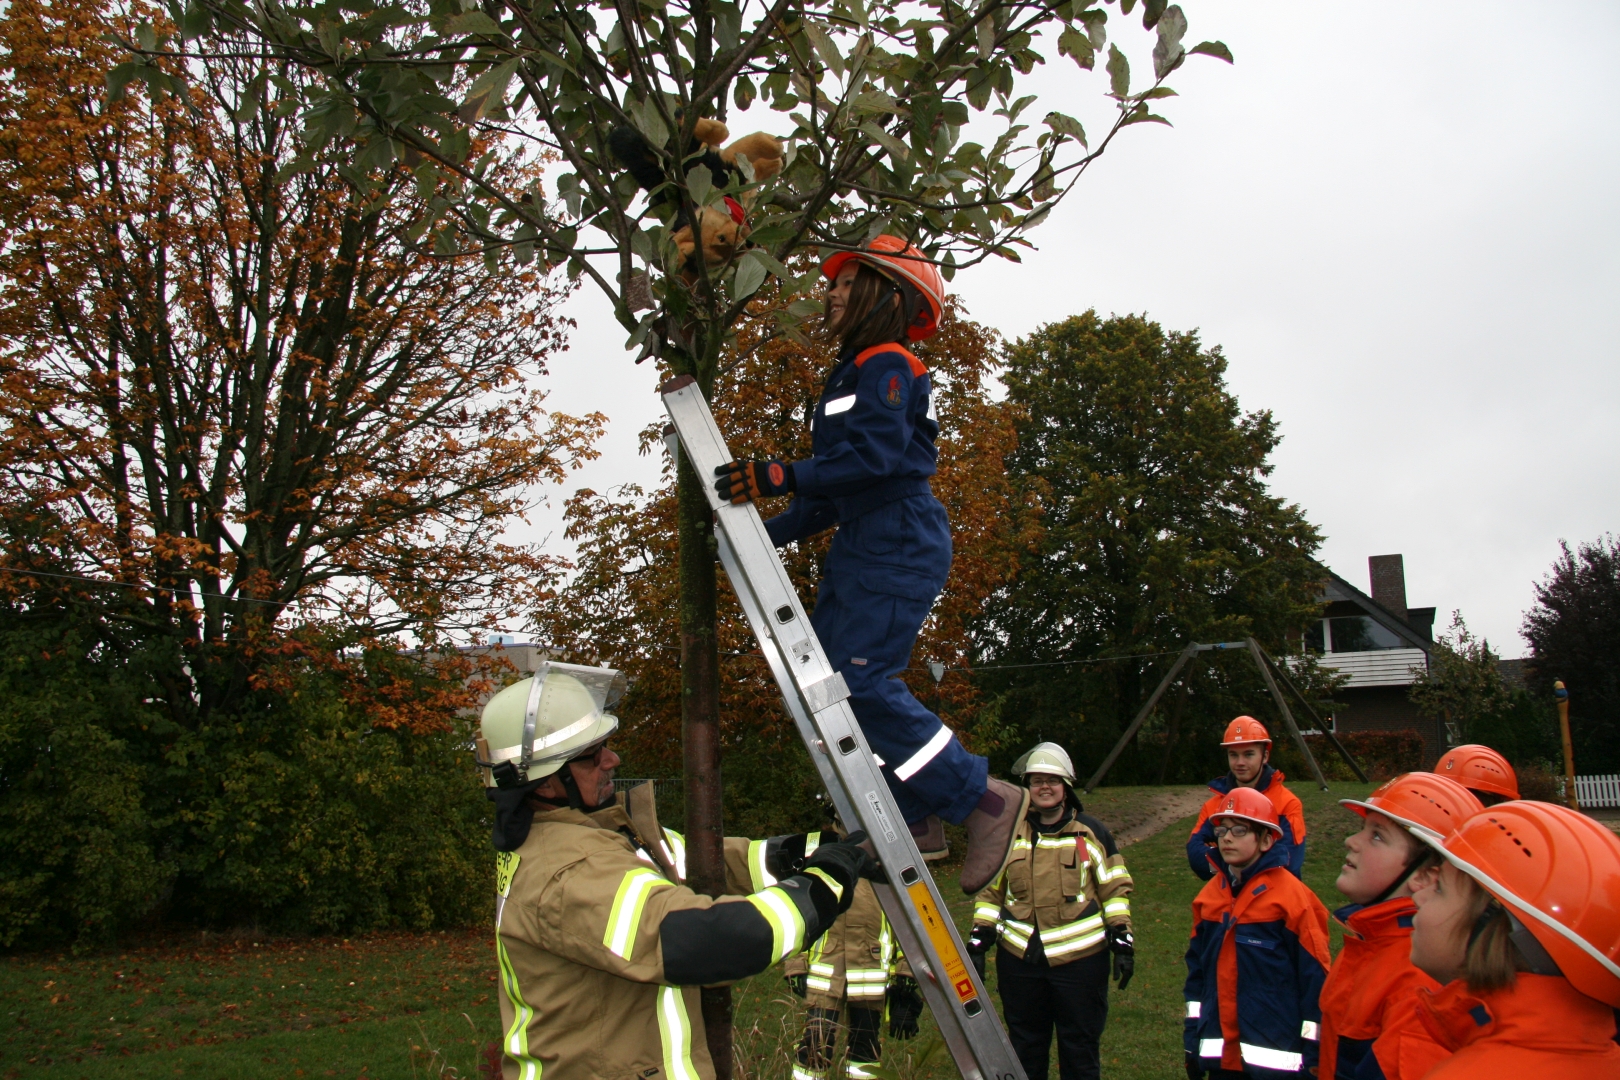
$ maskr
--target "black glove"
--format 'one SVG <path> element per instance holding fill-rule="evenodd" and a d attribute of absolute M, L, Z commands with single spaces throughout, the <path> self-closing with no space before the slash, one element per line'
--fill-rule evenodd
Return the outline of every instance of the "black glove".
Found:
<path fill-rule="evenodd" d="M 803 872 L 808 834 L 801 833 L 768 838 L 765 842 L 765 860 L 766 868 L 771 875 L 780 880 Z"/>
<path fill-rule="evenodd" d="M 761 498 L 786 494 L 796 489 L 793 466 L 780 461 L 748 461 L 734 460 L 715 469 L 714 487 L 721 499 L 734 504 L 740 504 Z"/>
<path fill-rule="evenodd" d="M 858 844 L 866 839 L 865 832 L 855 832 L 843 841 L 822 844 L 805 860 L 804 873 L 813 879 L 812 897 L 820 914 L 824 914 L 821 890 L 832 900 L 835 909 L 825 921 L 830 927 L 832 920 L 845 912 L 853 902 L 856 884 L 861 877 L 872 877 L 876 872 L 875 860 Z M 820 871 L 834 880 L 839 888 L 831 888 L 811 871 Z"/>
<path fill-rule="evenodd" d="M 1125 990 L 1134 973 L 1134 939 L 1131 931 L 1123 927 L 1110 926 L 1107 931 L 1110 951 L 1112 955 L 1112 977 L 1117 981 L 1118 990 Z"/>
<path fill-rule="evenodd" d="M 972 930 L 967 945 L 969 957 L 982 983 L 986 980 L 987 954 L 997 941 L 998 933 L 994 926 L 984 925 L 975 925 Z"/>
<path fill-rule="evenodd" d="M 808 987 L 808 974 L 802 972 L 797 974 L 784 976 L 789 988 L 794 994 L 802 999 L 807 997 Z"/>
<path fill-rule="evenodd" d="M 917 981 L 912 976 L 896 975 L 891 980 L 887 993 L 889 1020 L 889 1037 L 907 1039 L 915 1037 L 919 1031 L 919 1020 L 923 1007 L 923 1001 Z"/>
<path fill-rule="evenodd" d="M 1186 1074 L 1189 1080 L 1203 1080 L 1204 1072 L 1199 1058 L 1189 1051 L 1185 1053 L 1185 1064 Z"/>

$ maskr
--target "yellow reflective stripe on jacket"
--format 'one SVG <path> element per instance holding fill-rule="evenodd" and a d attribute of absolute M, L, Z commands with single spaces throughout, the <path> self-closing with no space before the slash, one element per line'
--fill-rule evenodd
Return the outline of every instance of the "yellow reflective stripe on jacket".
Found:
<path fill-rule="evenodd" d="M 520 984 L 509 955 L 498 932 L 496 938 L 499 972 L 503 988 L 513 1008 L 513 1024 L 503 1035 L 503 1051 L 517 1064 L 519 1080 L 539 1080 L 541 1073 L 541 1062 L 530 1054 L 527 1039 L 529 1026 L 534 1017 L 534 1010 L 525 1002 Z"/>
<path fill-rule="evenodd" d="M 1129 917 L 1130 913 L 1129 897 L 1117 897 L 1104 902 L 1102 911 L 1105 917 L 1110 918 L 1121 916 Z"/>
<path fill-rule="evenodd" d="M 628 961 L 631 957 L 642 912 L 649 893 L 654 887 L 674 885 L 654 870 L 638 868 L 626 872 L 613 902 L 602 943 L 613 953 Z"/>
<path fill-rule="evenodd" d="M 772 928 L 773 940 L 772 965 L 799 951 L 804 941 L 805 925 L 797 907 L 780 888 L 773 887 L 751 895 L 746 899 L 760 911 Z"/>
<path fill-rule="evenodd" d="M 664 852 L 679 878 L 684 881 L 686 877 L 686 849 L 683 835 L 668 828 L 664 828 Z"/>
<path fill-rule="evenodd" d="M 850 998 L 873 998 L 885 996 L 889 976 L 887 970 L 882 968 L 849 968 L 846 972 L 846 996 Z"/>
<path fill-rule="evenodd" d="M 754 840 L 749 843 L 747 860 L 752 890 L 757 893 L 777 884 L 777 880 L 768 870 L 766 864 L 766 840 Z"/>
<path fill-rule="evenodd" d="M 692 1029 L 681 988 L 661 985 L 658 990 L 657 1008 L 665 1071 L 670 1080 L 701 1080 L 691 1058 Z"/>
<path fill-rule="evenodd" d="M 975 923 L 985 922 L 993 924 L 1000 916 L 1000 905 L 988 902 L 980 902 L 975 905 L 973 917 Z"/>

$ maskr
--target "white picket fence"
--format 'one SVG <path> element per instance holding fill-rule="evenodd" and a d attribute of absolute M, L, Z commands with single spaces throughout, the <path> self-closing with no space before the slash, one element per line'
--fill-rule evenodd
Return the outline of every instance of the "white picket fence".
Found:
<path fill-rule="evenodd" d="M 1575 776 L 1576 794 L 1579 805 L 1584 809 L 1593 808 L 1620 807 L 1620 774 Z"/>

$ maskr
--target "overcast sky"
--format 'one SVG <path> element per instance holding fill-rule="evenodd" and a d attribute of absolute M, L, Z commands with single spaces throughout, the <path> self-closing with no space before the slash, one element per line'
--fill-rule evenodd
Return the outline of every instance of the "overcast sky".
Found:
<path fill-rule="evenodd" d="M 1273 490 L 1300 505 L 1326 535 L 1322 561 L 1364 589 L 1369 554 L 1404 553 L 1409 604 L 1439 608 L 1438 630 L 1455 608 L 1506 657 L 1524 653 L 1519 622 L 1558 547 L 1620 529 L 1620 91 L 1620 3 L 1317 3 L 1304 0 L 1185 0 L 1191 42 L 1218 37 L 1233 49 L 1236 66 L 1196 56 L 1168 80 L 1183 96 L 1162 103 L 1175 128 L 1146 125 L 1126 131 L 1034 238 L 1040 249 L 1019 266 L 998 261 L 956 276 L 971 315 L 1012 339 L 1077 312 L 1144 313 L 1170 329 L 1195 330 L 1229 357 L 1229 381 L 1245 410 L 1271 409 L 1285 438 L 1274 457 Z M 569 488 L 655 479 L 656 462 L 636 456 L 635 432 L 660 416 L 651 370 L 633 366 L 620 331 L 596 296 L 583 292 L 568 308 L 580 324 L 569 352 L 552 360 L 552 408 L 607 413 L 612 423 L 601 460 L 580 473 Z M 1090 132 L 1105 129 L 1102 77 L 1084 76 L 1052 50 L 1033 116 L 1055 108 L 1081 116 Z M 1144 35 L 1120 32 L 1138 71 L 1148 70 Z M 561 543 L 555 513 L 540 511 L 534 526 Z"/>

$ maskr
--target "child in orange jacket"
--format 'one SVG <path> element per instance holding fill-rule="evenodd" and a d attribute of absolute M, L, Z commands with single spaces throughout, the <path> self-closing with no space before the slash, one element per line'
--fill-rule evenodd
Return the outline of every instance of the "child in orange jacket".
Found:
<path fill-rule="evenodd" d="M 1214 875 L 1218 853 L 1209 818 L 1224 802 L 1227 795 L 1238 788 L 1254 789 L 1264 795 L 1275 807 L 1282 834 L 1277 844 L 1290 871 L 1297 877 L 1301 875 L 1305 851 L 1306 826 L 1301 802 L 1284 784 L 1284 774 L 1269 764 L 1271 741 L 1268 732 L 1259 721 L 1246 715 L 1237 717 L 1227 726 L 1221 745 L 1226 752 L 1230 772 L 1209 782 L 1208 786 L 1215 792 L 1205 803 L 1187 844 L 1187 855 L 1190 867 L 1197 876 L 1207 881 Z"/>
<path fill-rule="evenodd" d="M 1318 1062 L 1319 995 L 1329 963 L 1327 911 L 1314 893 L 1287 869 L 1285 851 L 1277 842 L 1282 833 L 1274 805 L 1264 795 L 1249 788 L 1237 788 L 1212 817 L 1212 831 L 1220 848 L 1221 867 L 1194 900 L 1194 925 L 1187 954 L 1185 1044 L 1187 1073 L 1192 1079 L 1236 1073 L 1263 1080 L 1284 1080 L 1314 1073 Z"/>
<path fill-rule="evenodd" d="M 1544 1075 L 1566 1080 L 1613 1080 L 1620 1075 L 1620 1045 L 1616 1044 L 1615 1008 L 1620 1008 L 1620 838 L 1598 823 L 1566 807 L 1519 800 L 1484 809 L 1449 838 L 1420 833 L 1446 860 L 1432 882 L 1415 893 L 1412 962 L 1445 986 L 1439 991 L 1418 991 L 1416 1009 L 1419 1021 L 1435 1040 L 1454 1053 L 1426 1075 L 1428 1080 L 1521 1080 Z"/>
<path fill-rule="evenodd" d="M 1386 1045 L 1403 1076 L 1418 1077 L 1450 1054 L 1420 1029 L 1398 1036 L 1394 1021 L 1409 1011 L 1418 989 L 1438 989 L 1440 985 L 1410 963 L 1410 935 L 1415 906 L 1411 896 L 1437 871 L 1438 856 L 1408 830 L 1423 829 L 1448 836 L 1483 806 L 1466 788 L 1441 776 L 1421 771 L 1400 776 L 1379 787 L 1364 801 L 1340 800 L 1365 819 L 1362 829 L 1345 840 L 1347 853 L 1335 886 L 1351 903 L 1333 914 L 1344 930 L 1344 946 L 1334 962 L 1321 994 L 1321 1080 L 1366 1080 L 1390 1073 L 1379 1068 L 1374 1046 L 1387 1030 L 1392 1033 Z"/>

